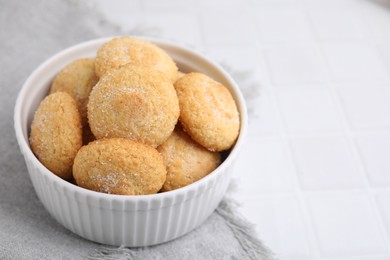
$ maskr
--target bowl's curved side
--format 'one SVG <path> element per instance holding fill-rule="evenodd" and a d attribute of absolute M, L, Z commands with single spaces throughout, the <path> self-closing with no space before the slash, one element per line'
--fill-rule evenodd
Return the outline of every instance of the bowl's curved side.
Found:
<path fill-rule="evenodd" d="M 39 162 L 30 149 L 28 142 L 28 131 L 34 114 L 40 102 L 47 93 L 53 78 L 64 66 L 75 59 L 88 56 L 93 57 L 100 45 L 110 38 L 103 38 L 80 44 L 65 50 L 52 57 L 35 70 L 27 80 L 19 94 L 15 107 L 14 121 L 17 140 L 25 159 L 30 177 L 37 195 L 50 214 L 59 222 L 74 233 L 93 241 L 111 245 L 144 246 L 162 243 L 176 238 L 185 234 L 199 225 L 215 210 L 222 198 L 229 184 L 232 173 L 232 165 L 241 147 L 247 126 L 247 115 L 244 100 L 234 80 L 220 67 L 212 61 L 197 53 L 170 43 L 154 39 L 147 38 L 166 50 L 178 64 L 179 68 L 185 71 L 200 71 L 220 81 L 229 88 L 238 105 L 241 118 L 241 128 L 239 137 L 236 144 L 223 164 L 210 174 L 196 183 L 174 191 L 153 195 L 131 196 L 112 195 L 85 190 L 61 179 L 50 172 Z"/>
<path fill-rule="evenodd" d="M 99 243 L 117 246 L 122 245 L 132 247 L 155 245 L 169 241 L 184 235 L 198 226 L 207 219 L 219 204 L 229 184 L 232 172 L 230 168 L 213 181 L 211 188 L 203 190 L 199 196 L 194 196 L 190 193 L 182 193 L 173 198 L 167 198 L 159 200 L 148 200 L 133 202 L 129 202 L 122 200 L 96 200 L 96 198 L 71 191 L 45 177 L 31 161 L 27 160 L 28 169 L 35 191 L 46 209 L 58 222 L 68 229 L 82 237 Z M 175 203 L 176 199 L 184 200 L 180 203 Z"/>

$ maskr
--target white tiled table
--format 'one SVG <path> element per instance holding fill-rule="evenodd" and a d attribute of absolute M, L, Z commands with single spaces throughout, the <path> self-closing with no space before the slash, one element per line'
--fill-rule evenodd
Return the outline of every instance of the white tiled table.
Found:
<path fill-rule="evenodd" d="M 98 0 L 97 7 L 108 20 L 119 25 L 123 32 L 162 37 L 176 41 L 206 53 L 230 70 L 242 88 L 247 100 L 250 113 L 250 126 L 248 138 L 236 168 L 236 177 L 239 183 L 237 198 L 243 205 L 240 212 L 256 225 L 259 236 L 282 259 L 382 260 L 390 258 L 390 2 L 385 0 L 208 0 L 196 1 L 162 0 Z"/>

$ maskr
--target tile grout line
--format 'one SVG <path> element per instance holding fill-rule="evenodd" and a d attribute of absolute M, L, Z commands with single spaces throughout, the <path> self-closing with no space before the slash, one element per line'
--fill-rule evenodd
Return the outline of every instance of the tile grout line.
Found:
<path fill-rule="evenodd" d="M 384 218 L 380 208 L 377 202 L 375 191 L 374 192 L 375 188 L 371 188 L 367 170 L 366 166 L 361 156 L 361 153 L 357 143 L 356 136 L 352 138 L 352 145 L 355 155 L 359 162 L 358 164 L 364 173 L 367 180 L 367 187 L 370 198 L 372 205 L 374 216 L 376 219 L 383 237 L 387 246 L 390 246 L 390 235 L 388 230 L 384 222 Z M 374 47 L 383 64 L 389 80 L 389 73 L 386 68 L 386 64 L 382 57 L 381 57 L 379 48 L 377 43 L 371 39 L 373 37 L 365 37 L 365 42 L 369 44 L 370 46 Z M 363 19 L 365 23 L 367 23 L 365 15 Z M 390 251 L 387 247 L 387 254 L 390 254 Z M 352 132 L 349 126 L 347 126 L 348 130 Z M 370 35 L 372 33 L 370 29 L 369 31 Z"/>
<path fill-rule="evenodd" d="M 310 252 L 309 253 L 313 260 L 315 259 L 319 259 L 320 255 L 319 252 L 318 239 L 310 239 L 316 237 L 311 218 L 305 203 L 305 197 L 303 192 L 300 188 L 299 178 L 297 175 L 293 160 L 294 160 L 289 146 L 289 136 L 287 132 L 279 102 L 278 101 L 275 87 L 272 82 L 269 78 L 271 68 L 268 65 L 266 60 L 263 46 L 259 47 L 262 62 L 264 67 L 268 73 L 265 73 L 263 80 L 269 96 L 272 100 L 272 106 L 276 114 L 278 124 L 279 128 L 278 135 L 282 145 L 284 154 L 286 158 L 288 164 L 288 168 L 291 172 L 290 175 L 290 179 L 293 185 L 293 189 L 291 193 L 295 194 L 299 208 L 300 214 L 302 214 L 303 219 L 301 219 L 308 240 L 309 248 Z M 258 32 L 260 28 L 256 28 Z M 258 45 L 261 45 L 260 41 Z"/>
<path fill-rule="evenodd" d="M 311 217 L 308 212 L 307 207 L 305 203 L 305 197 L 304 193 L 300 188 L 301 185 L 298 177 L 293 155 L 290 146 L 290 138 L 287 133 L 286 128 L 283 117 L 277 97 L 276 91 L 269 88 L 269 89 L 269 95 L 273 100 L 274 105 L 276 113 L 278 116 L 279 125 L 281 125 L 280 132 L 279 134 L 284 154 L 288 163 L 288 167 L 291 171 L 290 178 L 293 184 L 293 192 L 297 197 L 300 209 L 300 213 L 303 214 L 303 218 L 307 220 L 303 222 L 309 239 L 313 236 L 315 237 Z M 318 244 L 311 240 L 307 242 L 311 245 L 311 250 L 313 250 L 314 255 L 315 259 L 319 259 L 319 249 Z"/>
<path fill-rule="evenodd" d="M 338 92 L 335 86 L 335 83 L 329 69 L 330 65 L 327 60 L 320 40 L 317 39 L 318 43 L 318 50 L 321 57 L 322 63 L 324 66 L 323 70 L 326 74 L 326 78 L 327 80 L 326 84 L 328 87 L 329 92 L 332 98 L 332 102 L 334 105 L 341 119 L 341 125 L 344 133 L 343 137 L 347 139 L 349 148 L 352 154 L 353 159 L 364 182 L 362 189 L 365 191 L 368 196 L 369 201 L 371 202 L 369 206 L 373 211 L 373 216 L 376 223 L 378 225 L 379 231 L 383 241 L 388 245 L 390 245 L 390 240 L 389 236 L 385 230 L 386 230 L 380 211 L 376 202 L 374 193 L 371 188 L 367 172 L 363 163 L 360 155 L 359 150 L 356 144 L 356 137 L 354 132 L 351 128 L 349 124 L 349 120 L 346 114 L 345 109 L 342 103 Z M 367 36 L 359 40 L 359 42 L 368 42 L 371 46 L 373 45 L 371 41 L 367 41 Z M 312 28 L 314 27 L 311 21 L 309 23 Z M 358 11 L 355 8 L 353 11 L 354 12 Z M 345 190 L 345 192 L 349 192 L 351 190 Z M 389 250 L 387 250 L 386 254 L 389 254 Z M 310 20 L 310 16 L 308 14 L 309 20 Z"/>
<path fill-rule="evenodd" d="M 320 38 L 315 29 L 315 25 L 314 25 L 308 9 L 308 6 L 305 10 L 304 14 L 308 23 L 310 30 L 313 34 L 312 36 L 313 40 L 313 45 L 314 51 L 318 54 L 317 57 L 319 58 L 320 62 L 321 71 L 323 75 L 324 84 L 325 86 L 324 90 L 328 91 L 330 95 L 332 104 L 336 107 L 336 109 L 342 129 L 342 132 L 334 133 L 335 134 L 332 136 L 343 137 L 347 135 L 344 127 L 343 127 L 346 122 L 344 117 L 340 116 L 341 112 L 335 101 L 335 97 L 330 88 L 329 83 L 332 76 L 326 67 L 328 67 L 327 62 L 322 51 L 321 47 L 322 41 L 318 38 Z M 346 189 L 341 189 L 336 191 L 334 190 L 318 190 L 306 191 L 306 195 L 309 196 L 316 192 L 326 192 L 324 193 L 331 192 L 351 192 L 351 189 L 345 190 Z M 311 224 L 315 234 L 317 240 L 318 246 L 320 243 L 320 239 L 313 223 L 313 221 Z M 309 207 L 307 199 L 306 198 L 305 203 L 306 207 Z M 326 256 L 322 256 L 321 259 L 326 259 Z M 362 190 L 360 189 L 353 189 L 353 191 Z M 312 218 L 312 215 L 309 211 L 309 214 Z M 307 137 L 306 135 L 302 137 Z"/>
<path fill-rule="evenodd" d="M 280 139 L 280 143 L 283 149 L 283 153 L 286 158 L 290 172 L 290 180 L 293 186 L 291 192 L 285 192 L 286 196 L 291 197 L 287 194 L 294 194 L 298 204 L 299 212 L 303 216 L 302 223 L 305 233 L 308 244 L 309 252 L 309 257 L 314 257 L 313 260 L 319 259 L 319 254 L 318 245 L 311 238 L 313 235 L 312 225 L 308 225 L 307 222 L 311 222 L 310 217 L 307 213 L 303 200 L 304 200 L 303 195 L 299 188 L 299 181 L 291 164 L 292 157 L 287 147 L 288 139 L 279 104 L 277 101 L 275 86 L 273 86 L 272 82 L 269 78 L 270 73 L 270 69 L 265 59 L 264 46 L 261 42 L 261 37 L 260 30 L 256 23 L 255 15 L 252 11 L 252 18 L 254 21 L 256 32 L 256 44 L 260 62 L 259 66 L 264 68 L 265 72 L 262 78 L 262 82 L 264 82 L 264 91 L 267 92 L 268 96 L 271 100 L 270 104 L 271 108 L 275 113 L 277 126 L 277 132 L 274 138 Z M 269 194 L 270 199 L 280 196 L 280 191 L 273 194 Z"/>
<path fill-rule="evenodd" d="M 300 182 L 299 177 L 297 174 L 298 169 L 296 163 L 294 159 L 293 152 L 291 146 L 290 139 L 294 138 L 294 134 L 287 134 L 285 123 L 283 121 L 283 114 L 280 110 L 280 105 L 276 97 L 277 108 L 278 106 L 279 118 L 283 126 L 282 129 L 282 139 L 285 140 L 285 149 L 288 149 L 290 165 L 294 172 L 294 177 L 296 184 L 298 197 L 300 198 L 301 210 L 303 211 L 304 217 L 306 217 L 308 228 L 311 233 L 310 235 L 314 237 L 316 241 L 315 245 L 316 253 L 316 258 L 322 258 L 320 252 L 320 240 L 312 220 L 312 215 L 308 207 L 307 200 L 307 194 L 314 194 L 312 193 L 307 193 L 310 191 L 305 191 L 300 188 Z M 319 48 L 321 41 L 316 40 L 315 31 L 313 30 L 313 26 L 310 19 L 307 20 L 311 33 L 313 34 L 310 41 L 304 43 L 313 47 L 314 51 Z M 314 133 L 310 135 L 316 137 L 325 135 L 326 136 L 339 136 L 343 133 Z M 326 70 L 323 63 L 321 65 L 321 70 L 324 75 L 327 75 Z M 306 7 L 302 9 L 306 17 L 309 16 L 307 8 Z M 278 90 L 271 90 L 275 100 L 276 95 L 275 92 L 278 92 Z M 317 192 L 332 192 L 335 190 L 321 190 Z M 303 133 L 301 137 L 306 138 L 308 135 Z M 329 86 L 329 83 L 326 83 L 325 86 Z M 345 192 L 345 190 L 341 190 L 341 192 Z M 335 100 L 332 100 L 333 105 Z M 330 77 L 328 74 L 328 79 Z M 286 44 L 289 45 L 289 43 Z"/>

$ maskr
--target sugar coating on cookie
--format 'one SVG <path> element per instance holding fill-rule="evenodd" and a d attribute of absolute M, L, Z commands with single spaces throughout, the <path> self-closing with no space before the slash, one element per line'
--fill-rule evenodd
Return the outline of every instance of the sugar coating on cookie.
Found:
<path fill-rule="evenodd" d="M 175 88 L 179 99 L 180 109 L 180 120 L 185 131 L 197 142 L 211 151 L 221 151 L 226 150 L 232 147 L 238 137 L 240 126 L 240 120 L 238 111 L 234 100 L 228 89 L 220 83 L 203 74 L 194 72 L 187 74 L 179 79 L 175 84 Z"/>
<path fill-rule="evenodd" d="M 180 127 L 176 127 L 175 131 L 171 135 L 168 140 L 158 147 L 157 149 L 161 154 L 167 167 L 167 178 L 161 191 L 168 191 L 180 188 L 188 185 L 204 177 L 217 168 L 221 161 L 221 157 L 219 153 L 209 151 L 191 139 Z"/>
<path fill-rule="evenodd" d="M 58 176 L 64 179 L 69 179 L 72 174 L 72 169 L 73 161 L 78 151 L 82 145 L 82 134 L 81 117 L 74 99 L 68 94 L 64 92 L 57 92 L 47 96 L 40 104 L 34 116 L 31 126 L 31 131 L 29 140 L 31 148 L 34 153 L 44 166 Z"/>
<path fill-rule="evenodd" d="M 88 98 L 93 86 L 97 83 L 98 79 L 95 73 L 95 58 L 82 58 L 74 61 L 69 64 L 62 69 L 57 75 L 53 81 L 51 86 L 50 93 L 59 92 L 57 91 L 65 92 L 72 96 L 76 101 L 83 120 L 83 125 L 87 124 L 87 108 Z"/>
<path fill-rule="evenodd" d="M 162 72 L 173 82 L 176 78 L 178 69 L 175 63 L 167 53 L 159 47 L 147 41 L 139 39 L 124 36 L 122 37 L 114 38 L 101 46 L 97 52 L 96 59 L 96 72 L 99 77 L 101 77 L 110 70 L 118 68 L 123 65 L 128 64 L 139 67 L 144 67 Z"/>
<path fill-rule="evenodd" d="M 175 83 L 177 81 L 182 77 L 186 75 L 184 72 L 178 71 L 176 75 L 176 77 L 174 81 Z"/>
<path fill-rule="evenodd" d="M 147 145 L 121 138 L 112 138 L 110 139 L 103 139 L 92 142 L 80 149 L 74 161 L 73 170 L 73 175 L 77 184 L 84 188 L 104 193 L 124 195 L 136 195 L 157 193 L 161 188 L 166 178 L 166 168 L 164 163 L 162 157 L 157 150 Z"/>
<path fill-rule="evenodd" d="M 97 139 L 115 137 L 127 138 L 147 144 L 156 147 L 165 141 L 173 131 L 178 119 L 180 113 L 178 99 L 174 88 L 169 79 L 160 72 L 144 69 L 137 68 L 130 65 L 126 65 L 116 70 L 112 70 L 100 79 L 98 83 L 91 92 L 88 107 L 88 119 L 92 132 Z"/>

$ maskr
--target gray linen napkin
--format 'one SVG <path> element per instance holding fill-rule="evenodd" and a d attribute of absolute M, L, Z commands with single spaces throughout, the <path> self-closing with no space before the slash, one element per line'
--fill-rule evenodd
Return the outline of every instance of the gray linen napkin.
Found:
<path fill-rule="evenodd" d="M 13 110 L 17 94 L 25 80 L 35 67 L 50 56 L 64 48 L 82 41 L 120 33 L 117 28 L 103 21 L 99 15 L 74 1 L 54 0 L 50 1 L 38 0 L 27 1 L 17 0 L 10 1 L 0 0 L 0 86 L 1 90 L 0 99 L 0 253 L 0 259 L 165 259 L 274 259 L 272 254 L 254 235 L 251 226 L 235 214 L 235 206 L 226 198 L 203 225 L 181 238 L 161 245 L 135 249 L 110 247 L 91 242 L 77 236 L 64 228 L 51 217 L 39 201 L 32 187 L 23 158 L 19 151 L 13 129 Z"/>

